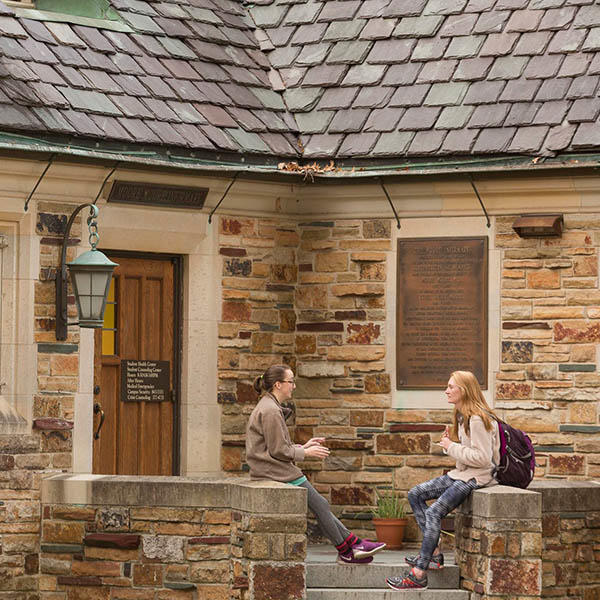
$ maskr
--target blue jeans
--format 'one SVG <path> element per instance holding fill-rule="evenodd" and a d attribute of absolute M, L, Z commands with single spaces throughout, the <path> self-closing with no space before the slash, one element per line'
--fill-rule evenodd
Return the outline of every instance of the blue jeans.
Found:
<path fill-rule="evenodd" d="M 452 479 L 446 474 L 413 487 L 408 493 L 408 499 L 413 511 L 417 523 L 423 534 L 423 539 L 419 556 L 416 566 L 420 569 L 427 570 L 434 550 L 438 544 L 441 530 L 441 520 L 464 501 L 474 489 L 479 487 L 474 478 L 467 482 Z M 438 499 L 428 507 L 426 501 L 434 498 Z"/>

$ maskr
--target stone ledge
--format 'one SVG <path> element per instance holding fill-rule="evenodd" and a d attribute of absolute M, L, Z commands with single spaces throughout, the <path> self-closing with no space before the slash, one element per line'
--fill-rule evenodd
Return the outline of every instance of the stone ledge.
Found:
<path fill-rule="evenodd" d="M 600 511 L 600 483 L 596 483 L 592 481 L 541 480 L 532 483 L 529 489 L 539 493 L 542 499 L 543 512 L 561 512 Z"/>
<path fill-rule="evenodd" d="M 491 487 L 475 490 L 467 500 L 459 507 L 458 511 L 480 517 L 510 519 L 533 519 L 540 518 L 542 507 L 542 498 L 540 494 L 530 488 L 525 490 L 502 485 L 495 485 Z"/>
<path fill-rule="evenodd" d="M 213 508 L 231 508 L 235 510 L 268 514 L 304 514 L 306 510 L 306 493 L 304 489 L 277 482 L 265 481 L 253 481 L 241 478 L 212 478 L 122 476 L 83 474 L 60 474 L 45 478 L 42 482 L 42 504 L 76 504 L 93 505 L 194 507 Z"/>

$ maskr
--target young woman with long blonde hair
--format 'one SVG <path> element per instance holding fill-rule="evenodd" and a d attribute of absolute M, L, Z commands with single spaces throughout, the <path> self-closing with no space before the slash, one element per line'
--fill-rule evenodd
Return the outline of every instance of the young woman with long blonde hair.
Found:
<path fill-rule="evenodd" d="M 406 562 L 413 567 L 405 576 L 387 578 L 388 586 L 396 590 L 408 590 L 423 589 L 427 587 L 427 569 L 443 568 L 444 559 L 439 547 L 441 520 L 467 498 L 474 489 L 486 486 L 494 482 L 493 471 L 499 460 L 499 441 L 497 417 L 486 401 L 474 373 L 467 371 L 456 371 L 451 374 L 445 393 L 448 403 L 454 406 L 452 426 L 446 428 L 439 443 L 447 454 L 456 460 L 456 467 L 448 473 L 413 487 L 408 493 L 408 499 L 417 522 L 423 534 L 423 539 L 419 555 L 406 557 Z M 428 507 L 425 501 L 437 499 Z"/>

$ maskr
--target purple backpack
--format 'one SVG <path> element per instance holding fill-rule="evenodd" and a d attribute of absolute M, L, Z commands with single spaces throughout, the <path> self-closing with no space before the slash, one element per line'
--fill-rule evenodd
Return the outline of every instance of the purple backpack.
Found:
<path fill-rule="evenodd" d="M 535 455 L 532 443 L 528 435 L 524 432 L 509 425 L 502 421 L 498 421 L 500 444 L 500 460 L 494 471 L 493 475 L 500 484 L 526 489 L 534 477 L 535 465 Z"/>

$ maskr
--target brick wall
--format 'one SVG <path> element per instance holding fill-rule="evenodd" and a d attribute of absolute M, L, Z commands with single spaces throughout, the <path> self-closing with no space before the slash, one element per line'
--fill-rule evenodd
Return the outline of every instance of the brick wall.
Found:
<path fill-rule="evenodd" d="M 502 409 L 511 423 L 531 433 L 537 448 L 539 475 L 577 479 L 600 476 L 600 428 L 599 413 L 600 377 L 597 370 L 600 335 L 600 293 L 598 281 L 598 247 L 600 243 L 600 215 L 585 215 L 565 215 L 565 228 L 561 238 L 521 239 L 512 231 L 512 224 L 517 216 L 496 218 L 496 245 L 502 249 L 502 281 L 501 300 L 502 322 L 502 358 L 496 384 L 496 406 Z"/>

